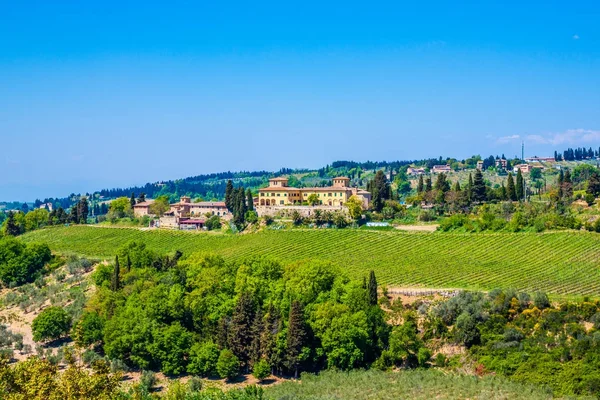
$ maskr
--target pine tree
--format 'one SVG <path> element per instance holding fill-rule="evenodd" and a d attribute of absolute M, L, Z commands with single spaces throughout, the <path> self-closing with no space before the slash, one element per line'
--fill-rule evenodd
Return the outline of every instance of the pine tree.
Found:
<path fill-rule="evenodd" d="M 17 236 L 21 233 L 21 229 L 17 222 L 16 222 L 14 213 L 12 211 L 8 213 L 7 219 L 5 223 L 5 231 L 6 235 L 11 236 Z"/>
<path fill-rule="evenodd" d="M 522 200 L 524 199 L 524 182 L 522 173 L 520 167 L 517 172 L 516 183 L 515 191 L 516 191 L 517 200 L 521 201 Z"/>
<path fill-rule="evenodd" d="M 133 208 L 136 204 L 135 194 L 136 193 L 132 192 L 130 198 L 130 204 L 132 208 L 133 210 Z"/>
<path fill-rule="evenodd" d="M 377 283 L 374 271 L 372 269 L 370 272 L 368 284 L 368 293 L 369 303 L 372 305 L 377 305 Z"/>
<path fill-rule="evenodd" d="M 476 170 L 475 175 L 473 180 L 472 193 L 472 200 L 476 202 L 484 202 L 486 199 L 486 189 L 481 170 Z"/>
<path fill-rule="evenodd" d="M 252 337 L 252 342 L 250 350 L 250 365 L 252 366 L 262 358 L 263 354 L 262 352 L 263 348 L 262 343 L 262 334 L 265 328 L 265 325 L 263 317 L 262 311 L 259 306 L 256 311 L 251 331 Z"/>
<path fill-rule="evenodd" d="M 517 196 L 515 188 L 514 180 L 511 172 L 508 173 L 506 190 L 507 192 L 507 196 L 508 200 L 515 201 L 517 200 Z"/>
<path fill-rule="evenodd" d="M 419 175 L 419 178 L 417 188 L 417 193 L 422 193 L 424 189 L 424 184 L 423 175 Z"/>
<path fill-rule="evenodd" d="M 233 186 L 232 180 L 228 180 L 227 185 L 226 183 L 225 198 L 225 202 L 227 209 L 231 212 L 233 212 L 234 203 L 233 202 L 234 187 Z"/>
<path fill-rule="evenodd" d="M 229 331 L 229 348 L 238 358 L 247 371 L 250 357 L 250 350 L 252 342 L 252 334 L 251 329 L 254 318 L 254 314 L 255 306 L 252 298 L 250 292 L 243 292 L 240 296 L 237 302 L 232 316 L 231 325 Z"/>
<path fill-rule="evenodd" d="M 115 264 L 111 281 L 111 290 L 114 291 L 118 291 L 120 287 L 120 268 L 118 256 L 116 256 L 115 259 Z"/>
<path fill-rule="evenodd" d="M 247 202 L 246 200 L 247 209 L 250 211 L 254 211 L 254 207 L 253 206 L 254 202 L 253 200 L 252 191 L 248 188 L 246 192 Z"/>
<path fill-rule="evenodd" d="M 297 378 L 300 364 L 300 356 L 307 339 L 307 334 L 303 314 L 303 309 L 301 303 L 295 299 L 291 305 L 289 317 L 287 336 L 286 356 L 287 366 L 290 371 L 294 371 L 295 378 Z"/>

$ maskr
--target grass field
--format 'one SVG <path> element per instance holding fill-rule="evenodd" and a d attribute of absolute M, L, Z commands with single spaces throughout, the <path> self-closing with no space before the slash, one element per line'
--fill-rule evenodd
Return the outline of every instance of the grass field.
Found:
<path fill-rule="evenodd" d="M 361 278 L 373 268 L 380 282 L 392 286 L 489 290 L 498 287 L 510 287 L 531 292 L 541 290 L 560 296 L 587 295 L 600 296 L 600 234 L 580 232 L 557 232 L 541 234 L 525 233 L 516 234 L 504 233 L 471 234 L 435 233 L 380 232 L 357 230 L 302 230 L 272 231 L 243 235 L 219 235 L 173 231 L 144 231 L 133 229 L 125 229 L 74 226 L 52 228 L 30 232 L 22 237 L 25 241 L 46 241 L 54 251 L 75 253 L 91 257 L 112 258 L 118 247 L 131 240 L 144 241 L 149 248 L 165 252 L 180 250 L 188 254 L 195 251 L 212 251 L 230 260 L 256 255 L 268 255 L 285 262 L 307 259 L 329 260 L 341 266 L 352 278 Z"/>
<path fill-rule="evenodd" d="M 517 383 L 495 376 L 478 377 L 456 374 L 447 374 L 434 370 L 408 370 L 397 373 L 372 371 L 344 372 L 327 371 L 318 376 L 303 374 L 301 383 L 289 381 L 266 389 L 266 398 L 274 400 L 352 400 L 375 399 L 381 400 L 388 399 L 482 399 L 487 400 L 510 399 L 547 399 L 554 398 L 551 393 L 539 387 Z"/>

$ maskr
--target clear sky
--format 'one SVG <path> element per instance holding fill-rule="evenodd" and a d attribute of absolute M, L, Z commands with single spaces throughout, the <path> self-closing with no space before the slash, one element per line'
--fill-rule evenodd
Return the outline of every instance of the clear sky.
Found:
<path fill-rule="evenodd" d="M 589 1 L 357 2 L 258 2 L 46 1 L 2 1 L 0 9 L 0 200 L 29 200 L 227 170 L 275 170 L 281 167 L 319 167 L 335 160 L 390 160 L 445 156 L 463 158 L 475 154 L 517 154 L 524 139 L 528 155 L 547 155 L 569 146 L 600 146 L 600 1 Z"/>

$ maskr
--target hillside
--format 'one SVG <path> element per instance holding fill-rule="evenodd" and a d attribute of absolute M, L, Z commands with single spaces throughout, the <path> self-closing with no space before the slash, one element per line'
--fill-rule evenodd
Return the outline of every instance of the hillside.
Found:
<path fill-rule="evenodd" d="M 142 241 L 151 249 L 169 252 L 180 250 L 187 254 L 198 251 L 211 251 L 231 260 L 254 256 L 271 256 L 288 263 L 308 258 L 329 260 L 345 268 L 352 278 L 362 279 L 371 269 L 375 271 L 380 283 L 396 287 L 458 288 L 488 290 L 499 287 L 510 287 L 530 292 L 541 290 L 555 295 L 568 296 L 598 295 L 600 287 L 600 272 L 598 268 L 600 257 L 600 235 L 581 232 L 557 232 L 541 234 L 525 233 L 500 233 L 478 234 L 386 232 L 357 230 L 303 230 L 271 231 L 235 236 L 205 233 L 199 234 L 176 231 L 144 231 L 136 229 L 105 228 L 80 226 L 50 228 L 31 232 L 23 236 L 24 241 L 46 241 L 54 251 L 108 259 L 113 257 L 117 248 L 130 240 Z"/>

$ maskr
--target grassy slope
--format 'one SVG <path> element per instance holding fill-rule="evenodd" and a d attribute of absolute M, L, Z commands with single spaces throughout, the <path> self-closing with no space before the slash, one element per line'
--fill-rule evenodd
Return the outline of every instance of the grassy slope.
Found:
<path fill-rule="evenodd" d="M 375 270 L 380 283 L 396 286 L 442 288 L 492 289 L 498 287 L 510 287 L 530 291 L 541 290 L 560 295 L 600 295 L 600 235 L 591 233 L 559 232 L 542 234 L 522 233 L 475 234 L 379 232 L 355 230 L 311 230 L 269 231 L 256 234 L 229 236 L 171 231 L 142 231 L 134 229 L 122 229 L 73 226 L 34 231 L 23 236 L 25 241 L 46 241 L 54 251 L 73 252 L 90 257 L 112 258 L 117 248 L 130 240 L 144 241 L 151 249 L 169 252 L 179 249 L 188 254 L 195 251 L 212 251 L 232 260 L 254 255 L 270 255 L 285 262 L 311 258 L 330 260 L 343 267 L 351 277 L 360 278 L 371 269 Z"/>
<path fill-rule="evenodd" d="M 301 383 L 288 382 L 270 387 L 266 391 L 266 398 L 276 400 L 323 400 L 404 399 L 483 399 L 487 400 L 496 399 L 547 399 L 552 398 L 551 394 L 541 388 L 512 382 L 498 377 L 488 376 L 481 378 L 456 374 L 445 374 L 439 371 L 431 370 L 409 370 L 396 373 L 387 373 L 375 371 L 353 371 L 348 373 L 342 372 L 326 371 L 319 376 L 303 375 Z"/>

